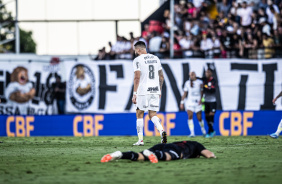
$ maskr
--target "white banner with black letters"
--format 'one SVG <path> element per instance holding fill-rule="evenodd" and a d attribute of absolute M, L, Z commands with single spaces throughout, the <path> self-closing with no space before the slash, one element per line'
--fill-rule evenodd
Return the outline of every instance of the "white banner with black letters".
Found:
<path fill-rule="evenodd" d="M 48 63 L 36 62 L 41 59 L 38 55 L 32 62 L 9 59 L 9 61 L 0 61 L 1 66 L 0 71 L 0 96 L 2 103 L 0 103 L 0 114 L 56 114 L 51 84 L 55 81 L 55 76 L 60 75 L 67 84 L 66 91 L 66 113 L 118 113 L 135 112 L 135 108 L 131 101 L 133 89 L 133 70 L 132 61 L 124 61 L 120 60 L 95 62 L 87 59 L 67 60 L 58 65 L 51 65 Z M 203 77 L 205 69 L 210 68 L 213 70 L 213 75 L 217 82 L 218 86 L 216 91 L 218 108 L 224 110 L 282 110 L 282 99 L 280 98 L 274 106 L 271 100 L 282 91 L 282 60 L 277 59 L 265 60 L 221 59 L 179 59 L 177 60 L 161 60 L 164 73 L 165 81 L 162 91 L 162 96 L 160 104 L 160 111 L 174 112 L 179 110 L 179 105 L 185 81 L 189 79 L 189 72 L 194 71 L 198 77 Z M 9 94 L 17 91 L 17 86 L 19 86 L 28 92 L 32 93 L 31 87 L 35 90 L 34 98 L 27 100 L 22 99 L 16 102 Z"/>
<path fill-rule="evenodd" d="M 180 60 L 161 60 L 165 78 L 165 83 L 162 90 L 162 96 L 160 104 L 160 111 L 166 111 L 170 112 L 179 111 L 179 105 L 185 81 L 189 79 L 189 71 L 195 71 L 198 77 L 203 77 L 206 67 L 212 68 L 214 77 L 217 81 L 218 87 L 216 92 L 217 98 L 218 109 L 229 110 L 282 110 L 282 104 L 280 98 L 275 107 L 272 103 L 272 99 L 282 90 L 282 60 L 262 60 L 258 61 L 252 60 L 232 59 L 228 60 L 224 59 L 211 60 L 197 59 L 182 59 Z M 115 113 L 134 112 L 136 107 L 131 103 L 133 84 L 133 73 L 132 62 L 128 61 L 111 61 L 97 62 L 81 61 L 79 62 L 65 62 L 65 66 L 67 83 L 67 112 L 74 112 L 91 113 L 95 112 L 110 113 Z"/>

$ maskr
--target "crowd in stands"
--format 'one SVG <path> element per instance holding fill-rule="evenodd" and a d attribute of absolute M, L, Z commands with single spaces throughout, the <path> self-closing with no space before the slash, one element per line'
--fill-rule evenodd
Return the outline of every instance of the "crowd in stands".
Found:
<path fill-rule="evenodd" d="M 282 0 L 250 0 L 246 1 L 238 0 L 181 0 L 174 7 L 174 44 L 173 46 L 175 58 L 187 58 L 191 57 L 212 58 L 239 58 L 260 59 L 277 57 L 281 57 L 282 43 Z M 172 22 L 170 19 L 170 10 L 164 11 L 165 23 L 161 23 L 153 20 L 148 24 L 144 26 L 141 37 L 134 38 L 132 32 L 130 35 L 130 41 L 123 37 L 117 36 L 117 42 L 111 46 L 111 50 L 108 54 L 104 48 L 100 50 L 98 55 L 94 60 L 113 59 L 131 59 L 134 57 L 133 46 L 136 41 L 141 40 L 146 43 L 149 53 L 155 54 L 161 58 L 169 58 L 170 43 L 169 41 Z"/>

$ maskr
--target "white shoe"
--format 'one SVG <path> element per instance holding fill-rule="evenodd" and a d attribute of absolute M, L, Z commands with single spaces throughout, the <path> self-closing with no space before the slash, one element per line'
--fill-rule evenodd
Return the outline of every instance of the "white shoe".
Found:
<path fill-rule="evenodd" d="M 147 149 L 143 151 L 144 156 L 145 156 L 149 159 L 151 163 L 158 163 L 158 159 L 154 153 L 149 150 L 147 150 Z"/>
<path fill-rule="evenodd" d="M 121 158 L 122 156 L 122 152 L 121 151 L 118 151 L 114 152 L 110 154 L 105 155 L 101 158 L 101 162 L 107 162 L 117 160 Z"/>
<path fill-rule="evenodd" d="M 133 144 L 135 146 L 144 146 L 144 144 L 143 140 L 141 141 L 139 141 Z"/>
<path fill-rule="evenodd" d="M 187 137 L 191 138 L 195 137 L 195 134 L 191 134 Z"/>

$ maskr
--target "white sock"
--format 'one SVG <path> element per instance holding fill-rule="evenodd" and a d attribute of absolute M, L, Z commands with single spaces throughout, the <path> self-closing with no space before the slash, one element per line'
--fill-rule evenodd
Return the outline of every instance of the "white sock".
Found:
<path fill-rule="evenodd" d="M 164 131 L 164 129 L 161 124 L 160 121 L 160 120 L 157 116 L 153 116 L 151 119 L 151 120 L 154 124 L 157 129 L 162 136 L 162 132 Z"/>
<path fill-rule="evenodd" d="M 282 118 L 279 124 L 276 132 L 274 133 L 277 135 L 279 135 L 281 133 L 282 129 Z"/>
<path fill-rule="evenodd" d="M 201 129 L 202 133 L 205 134 L 206 134 L 206 131 L 204 125 L 204 121 L 202 120 L 200 121 L 199 122 Z"/>
<path fill-rule="evenodd" d="M 137 119 L 136 124 L 137 132 L 139 141 L 143 141 L 143 126 L 144 128 L 143 118 L 141 119 Z"/>
<path fill-rule="evenodd" d="M 188 126 L 190 130 L 191 134 L 191 135 L 195 135 L 194 130 L 194 126 L 193 119 L 189 120 L 188 118 Z"/>

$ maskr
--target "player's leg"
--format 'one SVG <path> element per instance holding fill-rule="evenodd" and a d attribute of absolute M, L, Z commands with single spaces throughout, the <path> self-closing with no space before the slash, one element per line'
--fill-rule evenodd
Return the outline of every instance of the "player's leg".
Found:
<path fill-rule="evenodd" d="M 204 122 L 202 118 L 202 111 L 201 110 L 196 113 L 199 124 L 200 125 L 203 136 L 207 135 L 206 134 L 206 131 L 204 126 Z"/>
<path fill-rule="evenodd" d="M 101 159 L 101 162 L 107 162 L 116 160 L 121 159 L 127 159 L 133 161 L 140 161 L 145 160 L 145 158 L 142 153 L 138 153 L 131 151 L 125 152 L 118 151 L 108 154 L 104 155 Z"/>
<path fill-rule="evenodd" d="M 206 138 L 209 138 L 214 136 L 215 132 L 213 127 L 214 121 L 214 116 L 216 103 L 214 102 L 206 102 L 205 105 L 205 117 L 209 128 L 208 133 L 206 136 Z"/>
<path fill-rule="evenodd" d="M 142 146 L 144 145 L 143 138 L 143 130 L 144 124 L 143 119 L 144 115 L 144 111 L 137 109 L 136 112 L 136 118 L 137 118 L 136 122 L 136 126 L 138 137 L 138 142 L 137 142 L 132 145 Z"/>
<path fill-rule="evenodd" d="M 157 112 L 155 111 L 150 110 L 148 111 L 149 113 L 149 117 L 159 132 L 161 136 L 161 143 L 167 143 L 167 135 L 165 131 L 164 130 L 163 126 L 161 125 L 161 121 L 157 116 Z"/>
<path fill-rule="evenodd" d="M 282 130 L 282 118 L 279 124 L 276 132 L 270 135 L 270 137 L 274 138 L 278 138 Z"/>
<path fill-rule="evenodd" d="M 138 146 L 142 146 L 144 145 L 143 138 L 143 133 L 144 121 L 143 119 L 144 115 L 144 111 L 147 109 L 144 109 L 144 106 L 146 106 L 146 98 L 143 94 L 143 96 L 139 95 L 138 97 L 137 95 L 136 113 L 136 126 L 138 137 L 138 141 L 132 145 Z"/>
<path fill-rule="evenodd" d="M 211 133 L 209 135 L 210 137 L 214 137 L 215 133 L 216 133 L 213 126 L 214 126 L 214 118 L 216 110 L 216 105 L 217 107 L 216 102 L 212 102 L 211 105 L 211 110 L 209 114 L 210 116 L 210 122 L 209 123 L 211 127 Z"/>
<path fill-rule="evenodd" d="M 152 121 L 159 132 L 161 136 L 161 143 L 166 143 L 167 141 L 167 136 L 165 131 L 164 130 L 163 126 L 161 125 L 161 121 L 157 116 L 157 112 L 159 109 L 159 95 L 148 95 L 148 114 L 151 121 Z"/>
<path fill-rule="evenodd" d="M 189 137 L 195 137 L 194 127 L 193 116 L 193 111 L 189 110 L 187 110 L 188 118 L 188 128 L 189 126 L 190 133 Z"/>

